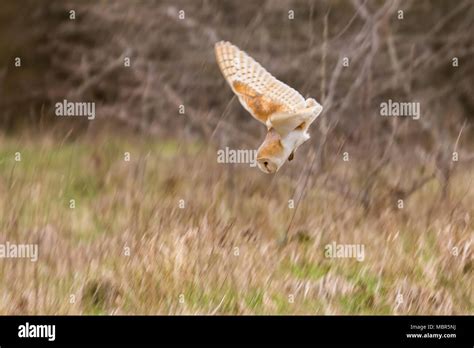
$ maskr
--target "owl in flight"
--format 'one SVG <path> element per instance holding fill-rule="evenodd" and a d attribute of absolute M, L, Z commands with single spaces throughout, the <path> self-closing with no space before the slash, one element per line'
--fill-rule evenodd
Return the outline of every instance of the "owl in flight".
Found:
<path fill-rule="evenodd" d="M 222 73 L 243 106 L 254 118 L 266 125 L 268 131 L 265 139 L 257 151 L 257 165 L 264 173 L 275 173 L 287 160 L 291 161 L 297 148 L 310 138 L 308 128 L 322 111 L 322 106 L 312 98 L 306 99 L 297 91 L 274 77 L 257 62 L 236 46 L 228 42 L 221 41 L 215 44 L 215 52 L 217 61 Z"/>

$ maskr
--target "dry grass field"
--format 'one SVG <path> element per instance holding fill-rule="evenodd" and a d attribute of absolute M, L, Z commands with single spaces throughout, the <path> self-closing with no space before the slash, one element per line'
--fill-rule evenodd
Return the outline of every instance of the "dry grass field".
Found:
<path fill-rule="evenodd" d="M 442 195 L 440 182 L 434 179 L 405 199 L 403 209 L 398 209 L 397 202 L 383 197 L 370 209 L 330 188 L 324 176 L 308 181 L 299 205 L 291 209 L 288 204 L 304 177 L 293 173 L 286 167 L 274 177 L 244 165 L 224 165 L 216 162 L 216 149 L 205 143 L 115 134 L 85 135 L 71 142 L 47 134 L 39 135 L 25 134 L 0 137 L 0 227 L 2 242 L 39 243 L 39 258 L 36 263 L 26 259 L 5 259 L 0 262 L 0 313 L 5 314 L 466 314 L 474 312 L 472 256 L 474 197 L 472 170 L 458 170 L 451 179 L 447 194 Z M 325 257 L 324 246 L 333 242 L 362 244 L 365 248 L 365 259 Z M 344 175 L 346 183 L 357 189 L 367 174 L 356 160 L 349 164 L 336 160 L 332 172 Z M 402 169 L 388 166 L 371 178 L 374 183 L 382 183 Z M 295 157 L 295 165 L 304 164 L 305 155 Z M 417 175 L 403 168 L 403 176 Z M 15 161 L 15 152 L 20 152 L 22 161 Z M 125 161 L 124 152 L 130 152 L 130 161 Z"/>

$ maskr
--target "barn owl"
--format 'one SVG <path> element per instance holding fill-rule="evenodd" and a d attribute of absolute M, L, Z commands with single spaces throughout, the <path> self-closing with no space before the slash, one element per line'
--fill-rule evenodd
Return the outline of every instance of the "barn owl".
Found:
<path fill-rule="evenodd" d="M 229 42 L 222 41 L 215 44 L 215 53 L 218 64 L 222 73 L 244 108 L 256 119 L 267 126 L 267 135 L 257 152 L 257 164 L 262 171 L 268 174 L 277 172 L 287 159 L 291 161 L 297 148 L 310 138 L 308 128 L 322 111 L 322 106 L 313 98 L 306 99 L 297 91 L 274 77 L 257 62 L 243 51 Z"/>

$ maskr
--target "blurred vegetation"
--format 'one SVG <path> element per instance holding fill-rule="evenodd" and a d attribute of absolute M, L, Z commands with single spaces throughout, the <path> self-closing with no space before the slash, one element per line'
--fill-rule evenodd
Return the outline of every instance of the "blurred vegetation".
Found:
<path fill-rule="evenodd" d="M 39 243 L 39 261 L 4 259 L 0 261 L 0 290 L 5 300 L 0 301 L 0 313 L 12 314 L 306 314 L 464 314 L 473 312 L 472 265 L 472 240 L 474 196 L 471 189 L 472 177 L 469 173 L 456 173 L 452 180 L 451 200 L 436 204 L 439 187 L 423 188 L 407 201 L 404 209 L 396 211 L 389 205 L 380 205 L 376 212 L 369 214 L 342 195 L 335 193 L 322 182 L 315 183 L 308 190 L 305 202 L 296 212 L 291 229 L 285 239 L 279 238 L 295 210 L 288 209 L 288 199 L 293 197 L 293 184 L 283 177 L 269 184 L 267 176 L 246 165 L 227 166 L 215 162 L 215 149 L 194 145 L 178 146 L 131 135 L 125 140 L 112 134 L 96 139 L 88 135 L 72 143 L 59 145 L 48 136 L 29 134 L 20 142 L 12 137 L 0 139 L 0 220 L 1 242 Z M 365 245 L 365 258 L 363 262 L 348 258 L 331 259 L 324 257 L 324 246 L 332 241 Z M 11 155 L 15 150 L 22 153 L 22 161 L 16 162 Z M 130 163 L 123 160 L 125 151 L 131 153 Z M 397 305 L 397 294 L 402 294 L 404 302 Z M 70 198 L 75 198 L 75 209 L 70 209 Z M 186 201 L 184 210 L 179 207 L 179 199 Z M 341 161 L 338 170 L 345 170 Z M 453 255 L 454 246 L 459 252 Z"/>

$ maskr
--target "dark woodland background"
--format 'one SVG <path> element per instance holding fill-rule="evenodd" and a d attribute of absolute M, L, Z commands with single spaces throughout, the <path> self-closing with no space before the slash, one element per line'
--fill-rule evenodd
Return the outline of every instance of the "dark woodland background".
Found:
<path fill-rule="evenodd" d="M 51 1 L 43 2 L 23 0 L 3 3 L 0 9 L 1 22 L 0 41 L 1 46 L 2 128 L 9 131 L 24 123 L 30 126 L 43 122 L 57 122 L 48 108 L 58 100 L 65 98 L 96 101 L 100 106 L 100 121 L 117 121 L 136 129 L 148 132 L 171 132 L 185 129 L 193 133 L 209 135 L 220 118 L 230 94 L 215 64 L 212 45 L 219 40 L 228 40 L 247 51 L 278 77 L 303 93 L 323 101 L 328 126 L 357 141 L 391 134 L 393 121 L 373 116 L 381 100 L 421 101 L 423 116 L 420 122 L 398 121 L 409 124 L 396 136 L 409 138 L 427 131 L 432 138 L 456 136 L 464 120 L 471 126 L 473 119 L 473 48 L 472 22 L 474 9 L 472 1 L 395 1 L 391 2 L 365 1 L 128 1 Z M 233 123 L 238 132 L 251 129 L 251 121 L 237 105 L 232 105 L 232 116 L 238 113 Z M 179 103 L 188 107 L 186 121 L 176 117 Z M 16 56 L 22 57 L 24 69 L 14 69 L 12 62 Z M 123 69 L 123 57 L 131 57 L 132 69 Z M 350 68 L 342 68 L 342 57 L 350 58 Z M 69 9 L 76 10 L 76 20 L 69 20 Z M 452 57 L 459 57 L 459 67 L 453 69 Z M 185 10 L 185 20 L 178 20 L 178 10 Z M 294 10 L 295 20 L 288 20 L 288 10 Z M 397 12 L 404 10 L 404 19 L 399 21 Z M 431 134 L 432 127 L 440 133 Z M 88 122 L 78 126 L 87 127 Z"/>

